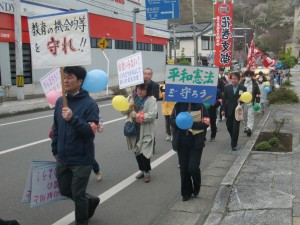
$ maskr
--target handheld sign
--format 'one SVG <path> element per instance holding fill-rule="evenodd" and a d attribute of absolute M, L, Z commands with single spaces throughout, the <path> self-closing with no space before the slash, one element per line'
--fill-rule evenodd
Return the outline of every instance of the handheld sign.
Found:
<path fill-rule="evenodd" d="M 169 64 L 166 68 L 166 77 L 165 100 L 173 102 L 205 103 L 214 104 L 216 101 L 216 97 L 218 78 L 218 68 L 212 67 L 203 67 L 181 66 L 177 65 L 171 66 Z"/>
<path fill-rule="evenodd" d="M 140 84 L 144 83 L 143 71 L 142 56 L 141 52 L 137 53 L 121 59 L 117 61 L 118 76 L 119 82 L 119 88 L 121 89 L 134 86 Z"/>
<path fill-rule="evenodd" d="M 32 207 L 48 204 L 55 201 L 60 200 L 65 198 L 60 194 L 56 177 L 56 162 L 46 161 L 33 161 L 30 168 L 28 175 L 26 184 L 22 198 L 22 203 L 30 203 Z"/>

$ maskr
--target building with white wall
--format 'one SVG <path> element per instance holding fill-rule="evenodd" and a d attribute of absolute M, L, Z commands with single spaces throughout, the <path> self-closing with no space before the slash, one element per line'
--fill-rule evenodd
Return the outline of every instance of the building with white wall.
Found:
<path fill-rule="evenodd" d="M 85 67 L 88 71 L 94 69 L 101 69 L 107 72 L 107 61 L 102 51 L 98 48 L 97 43 L 101 38 L 105 37 L 109 44 L 105 52 L 109 60 L 109 86 L 118 86 L 116 62 L 119 59 L 133 54 L 133 9 L 139 7 L 140 11 L 137 15 L 137 51 L 142 51 L 143 61 L 143 66 L 152 68 L 154 72 L 154 80 L 160 81 L 164 79 L 166 56 L 166 45 L 168 44 L 169 32 L 167 29 L 167 20 L 146 20 L 145 5 L 145 1 L 135 0 L 68 0 L 64 1 L 56 0 L 21 0 L 22 28 L 23 59 L 24 75 L 25 80 L 24 93 L 26 95 L 39 94 L 43 93 L 40 84 L 39 79 L 52 69 L 32 69 L 30 46 L 27 19 L 28 16 L 40 15 L 71 10 L 87 9 L 89 14 L 89 20 L 90 38 L 92 50 L 92 64 Z M 16 96 L 15 40 L 14 33 L 14 0 L 2 0 L 0 3 L 0 87 L 13 85 L 9 89 L 8 96 Z"/>

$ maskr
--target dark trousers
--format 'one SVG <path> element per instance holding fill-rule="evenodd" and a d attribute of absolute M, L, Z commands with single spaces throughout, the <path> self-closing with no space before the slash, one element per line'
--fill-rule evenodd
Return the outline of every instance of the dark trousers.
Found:
<path fill-rule="evenodd" d="M 171 136 L 171 132 L 170 119 L 170 115 L 165 115 L 164 118 L 165 116 L 165 120 L 166 134 L 170 136 Z"/>
<path fill-rule="evenodd" d="M 201 183 L 201 177 L 200 164 L 203 148 L 194 148 L 194 142 L 191 138 L 191 141 L 186 142 L 186 141 L 182 142 L 179 146 L 178 153 L 178 157 L 180 166 L 181 186 L 181 195 L 184 196 L 191 196 L 192 194 L 200 191 Z"/>
<path fill-rule="evenodd" d="M 237 145 L 239 135 L 240 121 L 238 121 L 235 119 L 235 115 L 234 114 L 227 118 L 226 124 L 227 128 L 227 129 L 230 135 L 231 139 L 231 147 L 236 147 Z"/>
<path fill-rule="evenodd" d="M 91 165 L 79 166 L 69 166 L 64 164 L 60 162 L 57 162 L 56 170 L 56 174 L 59 188 L 61 195 L 65 196 L 73 200 L 75 204 L 75 215 L 76 225 L 88 225 L 88 220 L 89 198 L 93 198 L 93 196 L 87 194 L 86 191 L 92 167 Z"/>
<path fill-rule="evenodd" d="M 151 169 L 150 159 L 146 158 L 143 154 L 140 154 L 136 156 L 136 158 L 138 165 L 139 170 L 146 172 L 149 172 Z"/>
<path fill-rule="evenodd" d="M 216 137 L 217 129 L 216 123 L 217 117 L 215 116 L 211 117 L 210 116 L 210 120 L 211 134 L 211 138 L 215 138 Z"/>

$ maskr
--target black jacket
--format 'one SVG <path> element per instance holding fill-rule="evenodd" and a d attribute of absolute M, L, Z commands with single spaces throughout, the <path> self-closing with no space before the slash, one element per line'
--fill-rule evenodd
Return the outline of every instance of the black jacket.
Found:
<path fill-rule="evenodd" d="M 209 109 L 208 110 L 208 111 L 210 118 L 218 116 L 216 114 L 217 109 L 221 104 L 220 99 L 222 99 L 222 94 L 221 92 L 217 87 L 216 100 L 214 104 L 215 105 L 210 105 Z"/>
<path fill-rule="evenodd" d="M 176 122 L 176 116 L 181 112 L 187 112 L 188 110 L 188 104 L 190 103 L 176 103 L 173 109 L 172 113 L 170 117 L 170 123 L 173 129 L 172 130 L 173 135 L 172 146 L 174 151 L 177 151 L 182 141 L 182 136 L 186 136 L 187 132 L 177 127 Z M 205 137 L 208 125 L 202 122 L 194 122 L 192 126 L 192 129 L 197 130 L 204 130 L 204 131 L 198 134 L 194 135 L 195 148 L 203 148 L 205 145 Z M 196 111 L 201 110 L 203 113 L 202 118 L 205 117 L 209 117 L 208 113 L 204 105 L 200 103 L 191 103 L 191 111 Z M 188 135 L 192 135 L 191 132 L 188 132 Z"/>
<path fill-rule="evenodd" d="M 99 123 L 99 108 L 97 104 L 89 95 L 87 91 L 81 89 L 79 93 L 75 96 L 71 96 L 67 95 L 67 101 L 68 107 L 73 111 L 73 115 L 70 121 L 65 121 L 62 116 L 62 109 L 63 105 L 62 100 L 62 96 L 57 100 L 54 113 L 54 122 L 53 126 L 52 149 L 53 155 L 58 155 L 59 160 L 69 165 L 92 165 L 94 160 L 94 138 L 95 136 L 88 122 L 92 122 Z"/>
<path fill-rule="evenodd" d="M 151 80 L 150 82 L 152 85 L 153 91 L 153 95 L 156 99 L 157 101 L 161 100 L 159 98 L 159 84 Z"/>
<path fill-rule="evenodd" d="M 240 84 L 239 84 L 236 92 L 234 95 L 233 89 L 233 85 L 231 84 L 225 86 L 223 95 L 222 99 L 222 103 L 221 110 L 225 112 L 225 117 L 227 118 L 231 116 L 235 113 L 235 108 L 236 108 L 238 104 L 238 100 L 240 97 L 240 96 L 242 93 L 247 91 L 246 87 Z"/>

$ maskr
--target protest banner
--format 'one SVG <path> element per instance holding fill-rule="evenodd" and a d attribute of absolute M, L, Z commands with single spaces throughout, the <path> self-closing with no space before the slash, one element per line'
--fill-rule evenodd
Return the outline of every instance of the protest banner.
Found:
<path fill-rule="evenodd" d="M 117 62 L 117 66 L 119 83 L 119 88 L 121 89 L 134 86 L 139 84 L 144 83 L 143 71 L 142 56 L 141 52 L 137 53 L 129 56 L 118 60 Z"/>
<path fill-rule="evenodd" d="M 74 11 L 30 17 L 28 17 L 28 24 L 31 47 L 32 65 L 33 69 L 57 67 L 77 65 L 87 65 L 91 64 L 91 53 L 88 18 L 87 10 L 74 10 Z"/>
<path fill-rule="evenodd" d="M 224 67 L 231 66 L 232 62 L 233 35 L 233 6 L 232 2 L 228 2 L 224 1 L 225 2 L 217 2 L 214 5 L 215 16 L 214 21 L 214 29 L 215 35 L 214 42 L 215 50 L 214 61 L 214 65 L 220 67 Z"/>
<path fill-rule="evenodd" d="M 48 204 L 55 201 L 60 200 L 65 198 L 60 194 L 56 177 L 56 162 L 46 161 L 33 161 L 30 168 L 27 178 L 27 180 L 23 194 L 22 199 L 22 203 L 30 203 L 31 207 L 36 207 L 42 205 Z"/>
<path fill-rule="evenodd" d="M 214 67 L 195 67 L 189 66 L 171 65 L 166 66 L 166 77 L 165 81 L 166 85 L 165 92 L 165 101 L 178 102 L 201 103 L 215 104 L 216 100 L 216 95 L 218 80 L 218 68 Z"/>
<path fill-rule="evenodd" d="M 54 107 L 55 103 L 55 101 L 58 99 L 52 100 L 52 98 L 53 98 L 61 96 L 62 89 L 60 73 L 60 69 L 58 68 L 54 68 L 48 73 L 40 79 L 40 82 L 43 90 L 46 96 L 46 98 L 51 108 Z M 52 93 L 57 93 L 57 95 L 53 96 L 55 95 Z M 54 101 L 54 105 L 53 103 Z"/>

